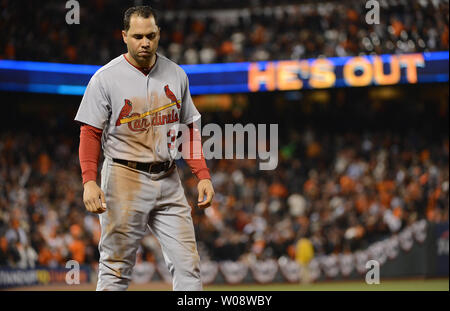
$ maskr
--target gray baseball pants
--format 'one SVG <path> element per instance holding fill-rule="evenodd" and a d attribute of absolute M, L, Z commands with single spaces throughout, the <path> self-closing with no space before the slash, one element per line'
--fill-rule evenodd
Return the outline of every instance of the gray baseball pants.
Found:
<path fill-rule="evenodd" d="M 200 260 L 197 250 L 195 236 L 191 214 L 191 208 L 187 202 L 177 169 L 175 167 L 168 175 L 157 180 L 151 174 L 136 170 L 114 162 L 110 159 L 105 158 L 102 169 L 101 187 L 105 194 L 107 208 L 105 212 L 99 215 L 101 228 L 101 238 L 99 244 L 100 257 L 97 290 L 127 290 L 136 260 L 136 252 L 148 226 L 161 244 L 163 256 L 173 279 L 173 290 L 192 291 L 202 290 L 202 284 L 200 274 Z"/>

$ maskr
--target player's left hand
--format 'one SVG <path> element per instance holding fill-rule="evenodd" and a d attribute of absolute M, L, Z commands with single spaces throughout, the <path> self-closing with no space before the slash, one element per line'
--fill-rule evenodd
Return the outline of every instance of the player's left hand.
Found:
<path fill-rule="evenodd" d="M 198 207 L 202 208 L 206 208 L 210 206 L 215 193 L 210 179 L 204 179 L 200 180 L 197 187 L 198 187 Z M 206 199 L 204 199 L 205 197 L 206 195 Z"/>

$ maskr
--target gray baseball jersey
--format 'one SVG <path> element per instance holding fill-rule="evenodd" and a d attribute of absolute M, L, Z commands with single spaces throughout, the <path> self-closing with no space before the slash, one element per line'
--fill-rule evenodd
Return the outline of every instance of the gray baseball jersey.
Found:
<path fill-rule="evenodd" d="M 173 159 L 176 154 L 176 136 L 179 123 L 189 124 L 201 117 L 191 100 L 186 73 L 177 65 L 158 53 L 156 63 L 147 75 L 132 65 L 123 55 L 115 59 L 97 71 L 91 79 L 82 100 L 75 120 L 82 122 L 103 130 L 102 142 L 105 158 L 102 169 L 101 188 L 105 194 L 107 207 L 105 212 L 99 215 L 101 227 L 101 238 L 99 244 L 100 257 L 97 290 L 124 290 L 128 288 L 136 258 L 136 252 L 148 227 L 159 240 L 166 263 L 173 278 L 173 290 L 201 290 L 200 260 L 197 249 L 190 207 L 186 199 L 177 170 L 173 168 L 156 176 L 148 172 L 143 172 L 112 161 L 115 158 L 131 161 L 145 162 L 166 161 Z"/>
<path fill-rule="evenodd" d="M 123 159 L 140 162 L 161 162 L 173 159 L 176 152 L 175 148 L 177 127 L 179 123 L 189 124 L 200 118 L 200 114 L 195 107 L 191 98 L 187 76 L 180 66 L 158 53 L 156 62 L 147 76 L 129 62 L 124 55 L 119 56 L 98 70 L 90 80 L 75 118 L 75 120 L 82 122 L 103 130 L 102 145 L 105 157 Z"/>

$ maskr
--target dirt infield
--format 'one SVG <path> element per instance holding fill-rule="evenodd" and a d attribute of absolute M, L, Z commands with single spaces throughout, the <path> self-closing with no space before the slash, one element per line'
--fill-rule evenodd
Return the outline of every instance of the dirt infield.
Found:
<path fill-rule="evenodd" d="M 96 283 L 88 283 L 86 284 L 75 285 L 59 284 L 44 285 L 34 286 L 18 287 L 7 289 L 9 291 L 95 291 L 96 287 Z M 130 284 L 129 289 L 131 291 L 171 291 L 173 285 L 162 282 L 151 282 L 153 283 L 137 284 Z"/>

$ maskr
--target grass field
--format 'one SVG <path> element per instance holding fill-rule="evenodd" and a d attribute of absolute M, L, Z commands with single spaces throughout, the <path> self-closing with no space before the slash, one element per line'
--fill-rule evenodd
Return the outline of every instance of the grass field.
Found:
<path fill-rule="evenodd" d="M 218 291 L 236 290 L 239 291 L 449 291 L 449 279 L 434 279 L 432 280 L 389 280 L 385 281 L 381 280 L 380 284 L 369 285 L 362 281 L 329 282 L 324 282 L 305 285 L 295 284 L 281 284 L 259 285 L 247 285 L 229 286 L 213 285 L 205 287 L 205 290 Z"/>
<path fill-rule="evenodd" d="M 306 285 L 294 284 L 274 284 L 260 285 L 256 284 L 234 285 L 206 285 L 204 291 L 449 291 L 449 278 L 443 279 L 419 279 L 397 280 L 381 280 L 380 284 L 369 285 L 362 281 L 335 281 L 315 283 Z M 54 285 L 13 288 L 8 290 L 43 291 L 95 291 L 95 284 L 91 284 L 71 285 Z M 166 283 L 157 282 L 146 284 L 130 284 L 129 291 L 171 291 L 171 285 Z"/>

